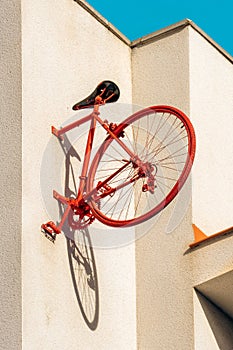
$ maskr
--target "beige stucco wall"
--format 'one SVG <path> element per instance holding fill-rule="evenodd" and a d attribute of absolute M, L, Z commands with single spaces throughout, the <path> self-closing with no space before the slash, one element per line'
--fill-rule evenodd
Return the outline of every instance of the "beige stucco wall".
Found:
<path fill-rule="evenodd" d="M 233 86 L 233 72 L 232 59 L 222 54 L 193 28 L 189 26 L 190 48 L 190 114 L 196 131 L 197 141 L 197 152 L 192 174 L 193 185 L 192 190 L 192 200 L 193 222 L 208 235 L 218 232 L 232 226 L 232 204 L 233 185 L 231 176 L 232 170 L 232 151 L 233 145 L 231 136 L 231 130 L 233 126 L 232 116 Z M 205 283 L 232 270 L 232 234 L 220 240 L 213 241 L 192 252 L 193 270 L 193 286 Z M 194 297 L 195 325 L 195 349 L 222 347 L 227 349 L 232 347 L 232 335 L 227 330 L 232 328 L 232 324 L 221 328 L 221 315 L 216 316 L 216 311 L 211 307 L 209 312 L 213 320 L 211 325 L 195 295 Z M 219 308 L 224 307 L 225 311 L 230 313 L 233 298 L 226 296 L 224 290 L 230 290 L 226 282 L 217 280 L 214 288 L 219 298 L 214 301 Z"/>
<path fill-rule="evenodd" d="M 0 196 L 1 217 L 0 224 L 0 230 L 1 234 L 0 241 L 0 278 L 1 282 L 0 295 L 0 347 L 2 350 L 7 349 L 21 349 L 21 212 L 22 208 L 21 201 L 22 192 L 21 187 L 21 107 L 21 45 L 20 41 L 21 35 L 21 9 L 20 2 L 16 1 L 1 1 L 0 26 L 0 41 L 1 45 L 0 66 L 0 103 L 1 107 L 0 111 L 1 167 Z"/>
<path fill-rule="evenodd" d="M 40 193 L 40 173 L 44 150 L 51 136 L 50 129 L 51 124 L 58 126 L 75 113 L 70 109 L 74 103 L 88 95 L 100 81 L 108 79 L 116 82 L 121 88 L 120 103 L 131 103 L 131 81 L 130 48 L 114 35 L 74 1 L 43 1 L 37 2 L 25 0 L 23 4 L 23 86 L 24 90 L 23 101 L 23 250 L 23 348 L 32 350 L 75 349 L 136 349 L 136 316 L 134 258 L 134 244 L 118 249 L 95 250 L 95 254 L 99 283 L 100 310 L 98 328 L 92 332 L 85 323 L 80 312 L 72 284 L 66 248 L 66 242 L 63 236 L 58 237 L 56 244 L 52 244 L 40 234 L 40 224 L 50 219 Z M 52 181 L 56 184 L 58 175 L 54 173 L 54 169 L 59 163 L 57 140 L 54 140 L 54 152 L 47 170 L 48 182 Z"/>
<path fill-rule="evenodd" d="M 232 235 L 193 250 L 188 250 L 188 244 L 193 241 L 192 222 L 209 234 L 232 225 L 230 208 L 232 200 L 231 155 L 232 144 L 230 133 L 233 90 L 232 77 L 232 63 L 187 22 L 164 31 L 146 42 L 141 40 L 130 48 L 128 41 L 119 34 L 115 35 L 111 26 L 97 15 L 92 15 L 74 1 L 45 1 L 37 2 L 22 0 L 23 117 L 21 126 L 21 79 L 20 10 L 19 3 L 4 4 L 1 16 L 1 35 L 2 51 L 1 72 L 3 76 L 1 94 L 1 133 L 3 162 L 1 188 L 2 225 L 1 272 L 2 283 L 1 294 L 1 349 L 21 349 L 21 315 L 23 311 L 23 349 L 31 349 L 149 349 L 191 349 L 202 350 L 201 346 L 217 346 L 211 330 L 193 288 L 232 270 Z M 40 234 L 40 223 L 50 220 L 50 212 L 58 214 L 57 205 L 49 194 L 50 202 L 46 204 L 43 183 L 63 187 L 64 174 L 57 176 L 56 170 L 64 166 L 64 158 L 57 142 L 50 134 L 50 125 L 60 126 L 71 117 L 76 118 L 70 107 L 91 92 L 95 85 L 104 79 L 110 79 L 119 84 L 121 90 L 120 105 L 123 111 L 129 111 L 131 102 L 141 106 L 164 104 L 176 106 L 188 114 L 194 124 L 197 136 L 197 153 L 192 177 L 175 201 L 166 208 L 153 222 L 153 228 L 148 231 L 151 224 L 136 228 L 136 235 L 146 228 L 147 234 L 135 243 L 125 245 L 126 241 L 118 241 L 119 249 L 94 249 L 99 283 L 100 306 L 98 326 L 94 332 L 88 328 L 82 317 L 72 284 L 64 236 L 59 236 L 54 246 Z M 89 232 L 94 236 L 102 227 L 92 225 Z M 45 159 L 50 161 L 46 170 L 41 173 L 41 166 L 45 164 Z M 82 155 L 83 137 L 78 140 L 79 151 Z M 222 340 L 223 334 L 220 326 L 217 333 Z M 209 337 L 203 340 L 204 326 Z M 21 193 L 21 172 L 23 172 L 23 190 Z M 21 127 L 23 135 L 23 151 L 21 147 Z M 21 283 L 22 287 L 23 306 L 21 311 Z M 115 113 L 111 106 L 105 113 Z M 23 214 L 21 236 L 21 205 Z M 14 198 L 6 203 L 6 198 Z"/>
<path fill-rule="evenodd" d="M 230 350 L 232 349 L 233 339 L 233 322 L 232 318 L 228 317 L 222 310 L 215 305 L 208 299 L 198 292 L 194 292 L 194 306 L 195 328 L 194 330 L 195 334 L 195 350 L 200 350 L 204 349 L 209 350 L 220 350 L 218 349 Z"/>
<path fill-rule="evenodd" d="M 193 349 L 193 343 L 192 288 L 190 288 L 192 275 L 190 255 L 183 255 L 192 239 L 191 220 L 191 208 L 186 201 L 186 208 L 183 204 L 189 195 L 190 182 L 183 191 L 183 197 L 179 198 L 165 209 L 158 220 L 148 234 L 136 242 L 136 256 L 137 316 L 138 349 L 177 349 L 177 343 L 180 349 Z M 135 47 L 132 52 L 133 86 L 133 98 L 135 102 L 145 106 L 160 104 L 168 104 L 179 108 L 189 115 L 189 43 L 188 28 L 179 29 L 172 33 L 155 39 L 147 45 Z M 186 210 L 186 216 L 182 222 Z"/>
<path fill-rule="evenodd" d="M 215 277 L 232 270 L 232 262 L 231 235 L 221 240 L 200 247 L 192 251 L 188 249 L 188 244 L 194 240 L 191 225 L 192 221 L 209 235 L 232 226 L 231 204 L 233 191 L 231 178 L 232 158 L 232 143 L 230 134 L 233 88 L 232 62 L 210 38 L 205 37 L 198 27 L 192 25 L 181 27 L 169 32 L 143 39 L 132 51 L 133 101 L 142 105 L 165 104 L 176 106 L 188 114 L 195 128 L 197 141 L 196 157 L 192 174 L 192 180 L 181 193 L 176 202 L 165 209 L 149 234 L 136 242 L 137 320 L 138 348 L 159 349 L 176 349 L 179 343 L 179 349 L 201 349 L 203 330 L 198 325 L 200 314 L 205 315 L 192 296 L 192 288 Z M 223 330 L 218 328 L 218 337 L 224 337 Z M 208 325 L 208 320 L 203 318 L 202 323 Z M 188 211 L 188 200 L 193 197 Z M 217 344 L 214 337 L 213 344 Z M 172 226 L 177 229 L 172 231 Z M 219 297 L 225 299 L 224 295 Z"/>
<path fill-rule="evenodd" d="M 156 37 L 146 44 L 142 46 L 138 45 L 132 49 L 132 66 L 133 88 L 133 102 L 142 106 L 147 106 L 159 104 L 165 104 L 174 106 L 181 109 L 186 113 L 189 113 L 189 78 L 188 55 L 188 47 L 189 43 L 188 36 L 188 28 L 178 28 L 169 34 L 164 33 L 163 36 Z"/>
<path fill-rule="evenodd" d="M 190 112 L 197 135 L 197 154 L 193 170 L 193 194 L 192 198 L 193 206 L 193 222 L 208 235 L 218 232 L 232 226 L 232 210 L 233 192 L 232 171 L 233 155 L 232 151 L 233 147 L 232 133 L 233 123 L 232 115 L 233 101 L 233 69 L 232 62 L 225 57 L 192 28 L 189 28 L 190 42 Z"/>

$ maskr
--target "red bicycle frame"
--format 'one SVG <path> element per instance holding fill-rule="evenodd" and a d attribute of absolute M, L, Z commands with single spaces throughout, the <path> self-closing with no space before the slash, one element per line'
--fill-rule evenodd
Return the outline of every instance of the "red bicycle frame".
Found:
<path fill-rule="evenodd" d="M 89 218 L 88 224 L 95 220 L 90 212 L 90 208 L 87 202 L 93 195 L 97 193 L 100 188 L 106 185 L 108 181 L 129 164 L 128 162 L 115 172 L 109 176 L 106 180 L 99 184 L 89 193 L 84 193 L 92 148 L 93 144 L 96 126 L 97 122 L 103 127 L 112 138 L 116 140 L 121 147 L 127 152 L 130 157 L 130 160 L 136 164 L 138 160 L 134 153 L 132 153 L 126 145 L 120 140 L 117 131 L 119 130 L 115 124 L 114 132 L 105 120 L 104 122 L 99 116 L 99 104 L 95 104 L 93 112 L 87 116 L 68 125 L 60 129 L 57 129 L 52 125 L 52 133 L 62 141 L 62 135 L 67 132 L 89 121 L 90 121 L 90 127 L 87 139 L 84 161 L 83 163 L 81 172 L 77 197 L 74 199 L 67 198 L 58 193 L 54 189 L 53 194 L 54 198 L 67 206 L 58 227 L 52 221 L 42 225 L 42 228 L 48 231 L 51 227 L 51 232 L 60 233 L 63 226 L 71 210 Z M 112 190 L 113 191 L 127 185 L 129 183 L 125 183 Z M 107 191 L 99 197 L 103 197 L 112 193 Z M 132 182 L 136 180 L 136 178 L 128 181 Z"/>
<path fill-rule="evenodd" d="M 53 197 L 64 205 L 62 217 L 58 226 L 51 221 L 41 226 L 43 233 L 54 242 L 56 234 L 60 232 L 67 218 L 71 229 L 81 229 L 92 223 L 95 218 L 107 225 L 117 227 L 139 224 L 155 215 L 171 202 L 185 182 L 190 172 L 195 154 L 195 134 L 192 124 L 184 113 L 174 107 L 164 106 L 153 106 L 137 112 L 118 125 L 101 119 L 99 115 L 99 106 L 107 101 L 102 99 L 100 93 L 95 99 L 92 113 L 60 129 L 52 128 L 52 133 L 66 144 L 63 134 L 87 122 L 91 122 L 87 138 L 84 158 L 79 179 L 78 192 L 72 192 L 73 197 L 65 197 L 53 190 Z M 118 161 L 117 166 L 98 171 L 110 171 L 102 176 L 96 176 L 97 169 L 106 150 L 114 140 L 126 154 L 115 159 L 112 155 L 106 154 L 111 159 Z M 137 199 L 137 205 L 133 216 L 127 216 L 133 191 L 138 189 L 133 184 L 138 181 L 139 191 L 144 192 L 152 198 L 154 205 L 152 209 L 145 207 L 145 211 L 136 216 L 136 212 L 141 198 L 141 193 Z M 96 154 L 90 167 L 89 166 L 97 122 L 99 123 L 108 135 Z M 120 219 L 123 208 L 115 219 L 104 207 L 103 203 L 110 203 L 110 209 L 117 208 L 118 202 L 122 200 L 120 205 L 124 208 L 126 201 L 124 197 L 127 193 L 128 204 L 127 215 Z M 144 134 L 139 137 L 143 144 L 143 153 L 138 154 L 139 149 L 135 146 L 137 142 L 142 123 Z M 128 134 L 126 129 L 130 125 L 138 130 L 134 136 L 134 129 L 132 143 Z M 160 194 L 159 201 L 154 195 L 156 190 Z M 165 154 L 162 158 L 158 155 L 164 150 Z M 176 165 L 177 157 L 181 157 L 177 163 L 183 167 Z M 124 173 L 124 180 L 121 179 L 120 173 Z M 117 190 L 120 196 L 113 196 Z M 122 189 L 128 186 L 124 194 Z M 147 196 L 142 199 L 147 201 Z M 158 118 L 158 123 L 154 122 Z M 140 124 L 140 120 L 145 121 Z M 154 130 L 150 130 L 154 125 Z M 125 136 L 127 140 L 122 140 Z M 167 160 L 171 163 L 163 162 Z"/>

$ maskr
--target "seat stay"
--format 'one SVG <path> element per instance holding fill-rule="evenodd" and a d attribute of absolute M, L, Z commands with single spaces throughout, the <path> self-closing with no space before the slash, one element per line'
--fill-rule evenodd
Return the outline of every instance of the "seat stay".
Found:
<path fill-rule="evenodd" d="M 114 173 L 109 175 L 109 176 L 105 181 L 100 184 L 98 189 L 97 189 L 98 186 L 95 188 L 90 192 L 85 193 L 83 197 L 83 192 L 84 186 L 81 190 L 82 190 L 82 198 L 86 201 L 90 201 L 91 198 L 94 193 L 95 195 L 99 188 L 101 188 L 110 180 L 114 177 L 127 166 L 131 161 L 133 162 L 138 161 L 137 157 L 125 144 L 125 143 L 120 140 L 117 134 L 117 128 L 115 133 L 111 131 L 107 123 L 101 119 L 98 115 L 98 113 L 94 113 L 94 116 L 93 121 L 97 122 L 107 131 L 110 136 L 118 142 L 118 143 L 126 152 L 130 157 L 130 160 L 121 168 Z M 85 168 L 83 180 L 84 181 L 86 182 L 87 177 L 86 176 L 88 168 L 88 164 Z M 116 187 L 117 190 L 121 188 L 122 187 Z M 130 180 L 130 183 L 134 181 L 135 180 Z M 128 181 L 123 187 L 129 183 Z M 80 198 L 80 194 L 79 192 L 79 196 L 76 198 Z M 91 129 L 90 129 L 89 134 L 90 136 L 91 130 Z M 94 137 L 94 131 L 93 132 L 93 139 Z M 96 125 L 95 124 L 94 129 L 95 130 Z M 88 143 L 87 141 L 87 146 L 85 147 L 88 147 Z M 89 159 L 88 162 L 89 164 Z M 80 191 L 80 187 L 79 190 Z"/>
<path fill-rule="evenodd" d="M 110 130 L 109 126 L 97 115 L 96 114 L 95 118 L 99 123 L 108 133 L 112 138 L 116 140 L 116 141 L 126 152 L 130 157 L 130 160 L 134 161 L 136 156 L 133 152 L 131 152 L 129 148 L 125 145 L 125 143 L 120 140 L 118 135 L 117 134 L 117 128 L 114 132 Z"/>
<path fill-rule="evenodd" d="M 134 153 L 129 150 L 127 146 L 123 143 L 115 133 L 111 131 L 107 123 L 100 118 L 98 110 L 99 110 L 99 105 L 95 105 L 93 113 L 91 115 L 91 122 L 90 126 L 87 140 L 86 145 L 85 156 L 83 164 L 81 173 L 78 193 L 77 198 L 78 200 L 82 198 L 83 198 L 83 193 L 85 189 L 86 185 L 87 175 L 89 169 L 89 165 L 94 138 L 96 126 L 97 121 L 106 131 L 107 131 L 110 136 L 118 142 L 123 149 L 127 152 L 130 157 L 130 161 L 135 159 L 135 157 Z M 89 195 L 87 193 L 85 197 Z"/>

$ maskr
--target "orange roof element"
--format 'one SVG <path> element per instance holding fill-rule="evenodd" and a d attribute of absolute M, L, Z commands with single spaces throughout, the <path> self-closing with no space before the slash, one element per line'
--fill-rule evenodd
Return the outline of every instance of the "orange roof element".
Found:
<path fill-rule="evenodd" d="M 202 231 L 194 224 L 192 224 L 194 235 L 194 242 L 193 242 L 190 244 L 189 245 L 190 248 L 193 248 L 197 246 L 201 243 L 205 242 L 217 237 L 222 236 L 231 232 L 233 232 L 233 227 L 231 227 L 229 228 L 214 234 L 208 236 Z"/>

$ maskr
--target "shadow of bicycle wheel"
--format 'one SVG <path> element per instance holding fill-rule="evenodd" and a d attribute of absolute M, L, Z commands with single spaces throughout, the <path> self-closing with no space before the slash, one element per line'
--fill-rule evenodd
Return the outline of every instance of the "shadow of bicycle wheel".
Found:
<path fill-rule="evenodd" d="M 93 331 L 97 328 L 99 316 L 99 292 L 98 285 L 97 272 L 93 249 L 91 243 L 90 235 L 87 228 L 80 230 L 74 234 L 74 239 L 67 238 L 67 246 L 68 256 L 72 280 L 74 289 L 79 306 L 83 317 L 88 327 Z"/>

